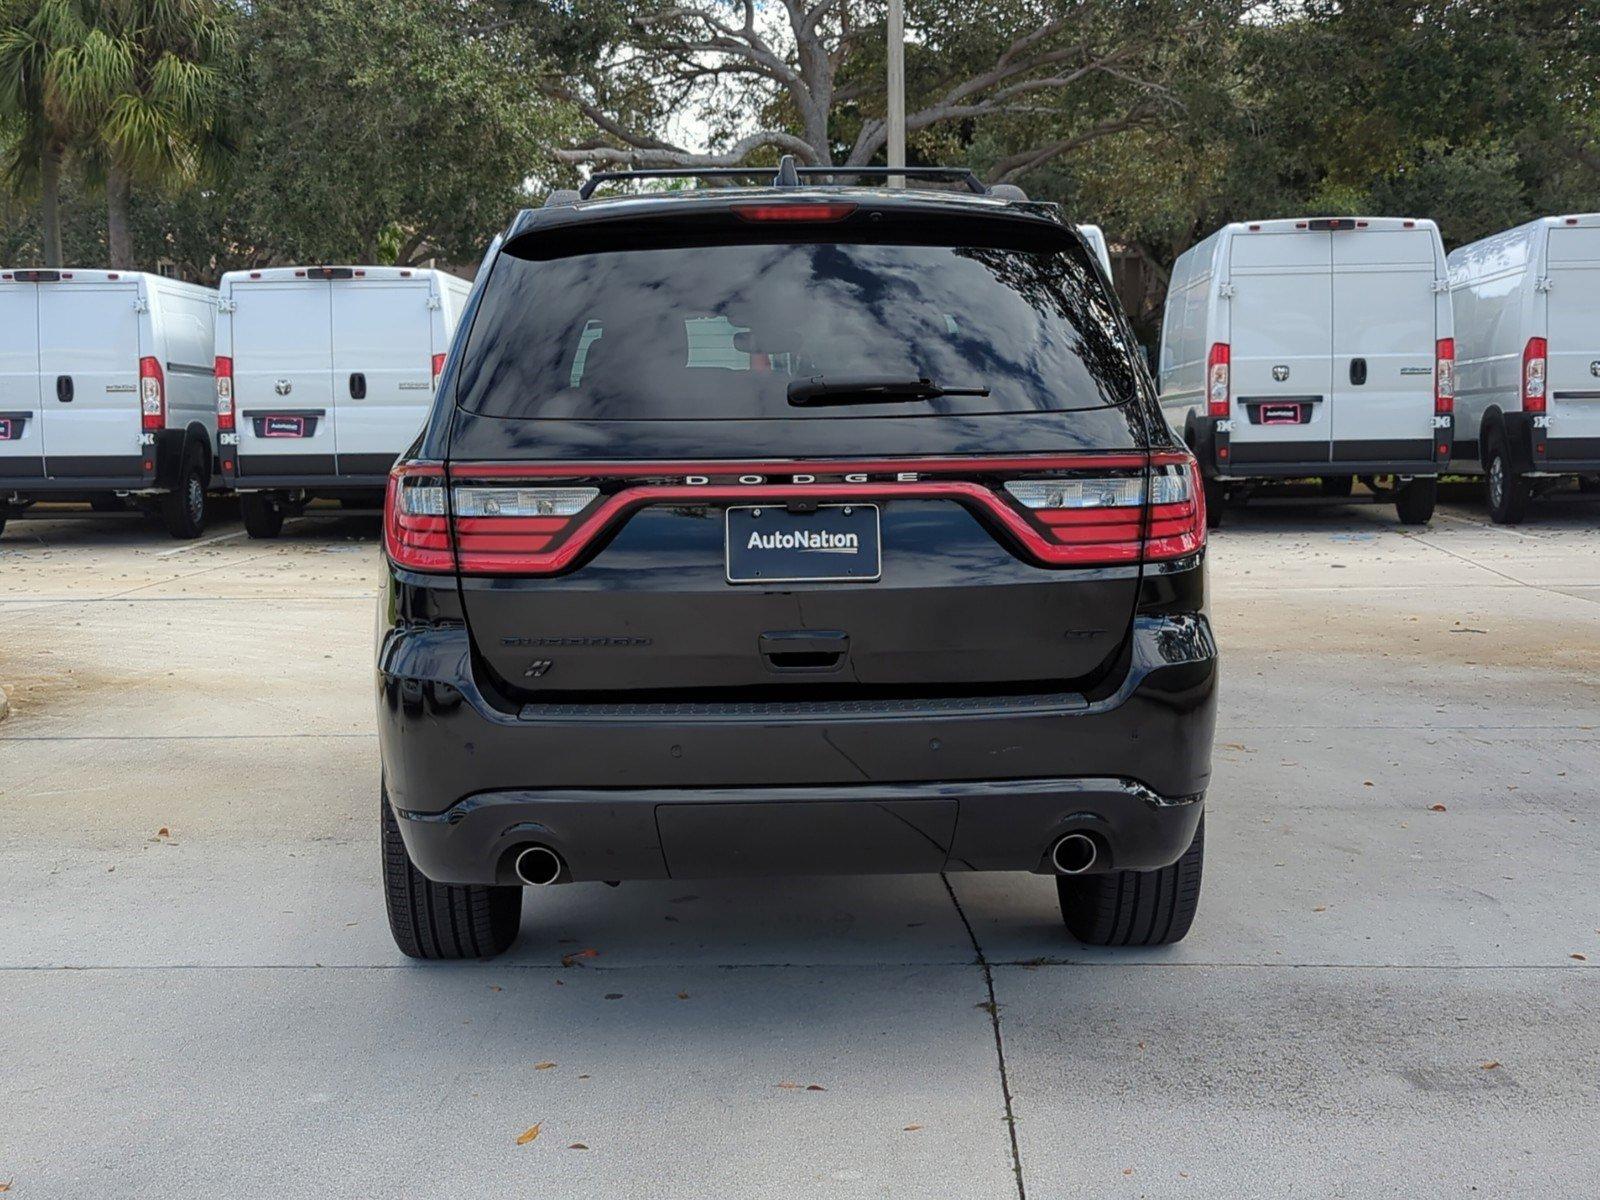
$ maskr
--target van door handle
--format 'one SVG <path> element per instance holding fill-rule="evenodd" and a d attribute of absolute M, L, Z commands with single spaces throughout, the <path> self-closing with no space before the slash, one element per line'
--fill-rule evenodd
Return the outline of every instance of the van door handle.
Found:
<path fill-rule="evenodd" d="M 1367 380 L 1367 361 L 1363 358 L 1358 357 L 1352 359 L 1350 363 L 1349 376 L 1351 384 L 1359 386 L 1365 384 Z"/>
<path fill-rule="evenodd" d="M 74 385 L 71 375 L 59 375 L 56 380 L 55 390 L 58 401 L 64 403 L 71 403 L 74 398 Z"/>
<path fill-rule="evenodd" d="M 348 385 L 350 397 L 354 399 L 365 399 L 367 392 L 367 386 L 365 377 L 363 373 L 357 372 L 350 375 Z"/>

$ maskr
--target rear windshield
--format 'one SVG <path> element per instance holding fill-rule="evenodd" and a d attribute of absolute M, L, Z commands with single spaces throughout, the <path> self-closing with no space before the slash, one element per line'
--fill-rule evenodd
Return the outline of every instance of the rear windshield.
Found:
<path fill-rule="evenodd" d="M 866 241 L 807 241 L 774 239 L 614 249 L 535 258 L 504 252 L 495 263 L 468 340 L 457 397 L 465 408 L 485 415 L 545 419 L 621 420 L 794 419 L 1067 411 L 1121 404 L 1135 389 L 1134 367 L 1112 303 L 1081 249 Z M 818 380 L 830 388 L 862 380 L 922 381 L 969 394 L 871 401 L 844 396 L 831 403 L 796 406 L 792 385 Z"/>

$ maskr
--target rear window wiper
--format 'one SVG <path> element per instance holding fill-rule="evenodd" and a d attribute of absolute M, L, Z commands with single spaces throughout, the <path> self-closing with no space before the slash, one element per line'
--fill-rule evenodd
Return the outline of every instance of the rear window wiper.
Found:
<path fill-rule="evenodd" d="M 787 389 L 788 403 L 794 407 L 907 402 L 949 396 L 989 396 L 990 390 L 986 387 L 944 387 L 927 378 L 861 375 L 832 377 L 820 376 L 790 382 Z"/>

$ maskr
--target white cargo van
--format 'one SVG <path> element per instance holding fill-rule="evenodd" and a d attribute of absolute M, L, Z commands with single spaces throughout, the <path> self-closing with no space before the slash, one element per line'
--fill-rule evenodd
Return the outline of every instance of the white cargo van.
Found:
<path fill-rule="evenodd" d="M 216 339 L 216 403 L 224 480 L 241 494 L 241 513 L 251 537 L 275 537 L 285 517 L 319 495 L 380 503 L 390 466 L 419 433 L 471 284 L 438 270 L 369 266 L 307 266 L 231 272 L 223 276 Z"/>
<path fill-rule="evenodd" d="M 1374 217 L 1282 219 L 1229 224 L 1183 254 L 1173 268 L 1163 323 L 1159 366 L 1163 412 L 1199 456 L 1215 512 L 1230 490 L 1245 491 L 1258 480 L 1319 477 L 1327 495 L 1347 495 L 1358 476 L 1395 503 L 1402 523 L 1423 524 L 1434 512 L 1438 475 L 1448 468 L 1452 444 L 1454 342 L 1445 258 L 1437 227 L 1429 220 Z"/>
<path fill-rule="evenodd" d="M 120 507 L 127 496 L 159 508 L 168 530 L 176 537 L 196 537 L 204 527 L 207 491 L 213 479 L 212 448 L 215 419 L 210 366 L 217 293 L 209 289 L 141 272 L 70 269 L 0 269 L 0 529 L 8 515 L 40 499 L 88 500 L 97 510 Z"/>
<path fill-rule="evenodd" d="M 1456 470 L 1486 475 L 1490 516 L 1498 523 L 1520 522 L 1535 491 L 1557 485 L 1567 475 L 1578 475 L 1585 490 L 1595 490 L 1600 469 L 1600 213 L 1546 217 L 1462 247 L 1449 256 L 1449 271 L 1457 331 L 1458 379 Z"/>
<path fill-rule="evenodd" d="M 1107 241 L 1100 226 L 1093 224 L 1079 224 L 1076 228 L 1100 263 L 1108 279 L 1112 277 L 1112 270 Z"/>

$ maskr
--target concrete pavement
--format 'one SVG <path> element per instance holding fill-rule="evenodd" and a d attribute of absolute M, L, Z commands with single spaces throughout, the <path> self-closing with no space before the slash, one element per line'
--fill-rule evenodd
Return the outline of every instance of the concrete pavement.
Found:
<path fill-rule="evenodd" d="M 1049 880 L 1026 875 L 582 885 L 531 894 L 518 947 L 495 963 L 415 966 L 392 949 L 378 894 L 376 768 L 369 685 L 376 522 L 337 516 L 293 520 L 278 543 L 249 542 L 233 524 L 181 544 L 130 517 L 15 520 L 0 538 L 0 677 L 12 704 L 0 743 L 0 1180 L 17 1196 L 739 1196 L 906 1197 L 1591 1195 L 1600 1192 L 1600 846 L 1594 781 L 1600 761 L 1600 499 L 1562 497 L 1514 531 L 1487 526 L 1474 506 L 1447 506 L 1426 531 L 1401 531 L 1388 508 L 1248 506 L 1213 537 L 1212 583 L 1226 675 L 1201 912 L 1189 940 L 1168 950 L 1111 953 L 1076 946 L 1061 929 Z"/>

